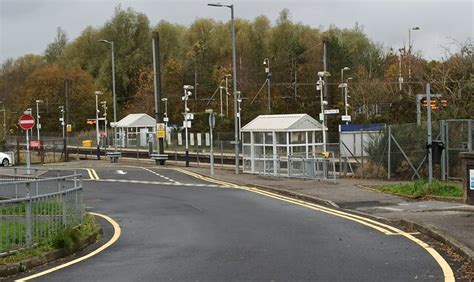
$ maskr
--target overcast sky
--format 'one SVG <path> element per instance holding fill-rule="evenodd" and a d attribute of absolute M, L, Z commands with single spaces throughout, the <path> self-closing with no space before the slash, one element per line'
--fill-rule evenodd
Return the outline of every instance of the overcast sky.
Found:
<path fill-rule="evenodd" d="M 280 11 L 285 8 L 290 9 L 291 20 L 315 27 L 327 28 L 332 24 L 342 28 L 353 27 L 356 22 L 363 26 L 366 33 L 371 39 L 388 47 L 399 48 L 408 43 L 408 31 L 410 27 L 419 26 L 420 30 L 412 32 L 412 39 L 415 50 L 420 51 L 426 59 L 441 59 L 445 54 L 441 46 L 448 46 L 454 40 L 461 42 L 473 37 L 473 21 L 474 9 L 472 0 L 437 1 L 417 0 L 375 0 L 371 1 L 329 0 L 284 0 L 234 0 L 236 17 L 251 19 L 264 14 L 274 23 Z M 208 17 L 227 22 L 230 16 L 229 9 L 216 8 L 205 6 L 210 0 L 179 1 L 165 0 L 131 0 L 127 1 L 95 0 L 0 0 L 1 19 L 0 24 L 0 61 L 10 58 L 14 58 L 30 53 L 41 54 L 49 43 L 53 41 L 56 34 L 56 28 L 60 26 L 65 30 L 70 40 L 77 37 L 87 25 L 100 26 L 112 17 L 116 6 L 121 4 L 122 8 L 131 7 L 147 15 L 153 26 L 161 20 L 188 25 L 197 18 Z M 227 1 L 221 0 L 222 3 L 232 3 Z"/>

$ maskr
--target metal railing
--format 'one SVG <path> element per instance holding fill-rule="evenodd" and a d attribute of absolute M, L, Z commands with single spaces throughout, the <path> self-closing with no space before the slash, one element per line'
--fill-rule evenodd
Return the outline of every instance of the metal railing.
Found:
<path fill-rule="evenodd" d="M 0 181 L 0 254 L 17 249 L 30 247 L 38 243 L 52 239 L 62 230 L 76 227 L 82 223 L 84 210 L 83 199 L 82 175 L 74 173 L 67 175 L 51 176 L 51 172 L 47 171 L 41 179 L 37 174 L 27 179 L 23 179 L 23 175 L 19 174 L 17 169 L 15 178 L 11 176 L 8 181 Z M 1 170 L 0 174 L 5 174 L 5 170 Z"/>
<path fill-rule="evenodd" d="M 332 152 L 328 158 L 311 156 L 310 158 L 302 155 L 290 155 L 286 158 L 282 158 L 278 156 L 276 158 L 270 157 L 270 158 L 263 155 L 256 159 L 256 163 L 255 170 L 259 175 L 294 178 L 298 178 L 312 180 L 319 180 L 336 182 L 336 168 L 334 154 Z"/>

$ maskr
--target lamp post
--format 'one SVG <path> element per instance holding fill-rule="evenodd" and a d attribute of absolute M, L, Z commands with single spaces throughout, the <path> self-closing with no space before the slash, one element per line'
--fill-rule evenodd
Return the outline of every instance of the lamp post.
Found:
<path fill-rule="evenodd" d="M 241 92 L 239 91 L 237 91 L 237 95 L 238 99 L 237 98 L 238 104 L 238 118 L 239 134 L 239 140 L 240 142 L 242 138 L 241 129 L 241 122 L 242 118 L 241 111 L 241 101 L 242 103 Z"/>
<path fill-rule="evenodd" d="M 164 117 L 165 127 L 167 130 L 167 125 L 169 120 L 168 115 L 167 103 L 168 99 L 166 98 L 162 98 L 161 101 L 165 102 L 165 108 Z"/>
<path fill-rule="evenodd" d="M 265 67 L 265 72 L 267 75 L 267 83 L 268 101 L 268 112 L 270 115 L 271 111 L 271 84 L 270 80 L 271 76 L 270 67 L 270 62 L 268 58 L 265 58 L 263 62 L 263 64 Z"/>
<path fill-rule="evenodd" d="M 40 131 L 41 127 L 39 111 L 39 103 L 43 103 L 43 100 L 36 100 L 36 112 L 37 122 L 36 126 L 37 130 L 37 140 L 40 141 Z"/>
<path fill-rule="evenodd" d="M 112 75 L 113 95 L 113 106 L 114 124 L 114 128 L 113 133 L 114 131 L 113 141 L 114 147 L 114 151 L 117 152 L 117 147 L 116 136 L 117 138 L 116 129 L 117 118 L 116 111 L 116 93 L 115 88 L 116 90 L 115 83 L 115 60 L 114 58 L 115 54 L 114 47 L 114 43 L 115 42 L 102 39 L 98 42 L 105 43 L 111 45 L 112 63 Z"/>
<path fill-rule="evenodd" d="M 411 52 L 411 47 L 412 49 L 411 40 L 411 31 L 414 30 L 412 31 L 420 30 L 420 27 L 416 26 L 417 27 L 413 27 L 408 30 L 409 34 L 408 49 L 408 55 L 409 53 L 408 60 L 408 78 L 411 79 L 411 58 L 410 60 Z"/>
<path fill-rule="evenodd" d="M 235 173 L 239 175 L 239 137 L 238 120 L 237 85 L 237 81 L 236 58 L 236 38 L 235 33 L 234 10 L 234 4 L 228 5 L 224 5 L 217 3 L 213 4 L 208 4 L 208 6 L 217 7 L 223 7 L 230 8 L 231 12 L 232 34 L 232 51 L 233 83 L 234 107 L 234 132 L 235 154 Z"/>
<path fill-rule="evenodd" d="M 188 128 L 189 126 L 188 121 L 189 117 L 188 113 L 189 109 L 188 110 L 187 103 L 188 99 L 192 94 L 190 90 L 194 89 L 194 87 L 190 85 L 184 85 L 183 87 L 184 93 L 184 97 L 183 95 L 182 99 L 184 102 L 184 117 L 185 137 L 185 159 L 186 167 L 189 167 L 189 156 L 188 135 Z"/>
<path fill-rule="evenodd" d="M 345 67 L 341 69 L 341 84 L 345 83 L 344 82 L 344 71 L 349 71 L 350 69 L 349 67 Z M 342 97 L 344 97 L 344 88 L 340 89 L 342 90 Z"/>
<path fill-rule="evenodd" d="M 98 96 L 104 94 L 100 91 L 95 91 L 95 97 L 96 109 L 95 107 L 96 113 L 96 148 L 97 159 L 100 160 L 100 143 L 99 126 L 99 115 L 100 111 L 98 107 L 99 107 Z"/>
<path fill-rule="evenodd" d="M 323 151 L 326 152 L 326 135 L 325 120 L 324 107 L 327 103 L 328 102 L 323 100 L 323 96 L 325 83 L 324 82 L 324 78 L 330 76 L 330 73 L 326 71 L 322 71 L 318 72 L 319 79 L 317 82 L 317 88 L 320 92 L 320 101 L 321 109 L 320 118 L 322 126 L 323 140 Z"/>

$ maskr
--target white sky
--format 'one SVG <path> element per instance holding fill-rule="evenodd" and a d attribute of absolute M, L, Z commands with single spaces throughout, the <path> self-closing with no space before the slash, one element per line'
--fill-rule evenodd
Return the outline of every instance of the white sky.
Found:
<path fill-rule="evenodd" d="M 420 51 L 426 59 L 441 59 L 445 54 L 442 45 L 447 47 L 455 40 L 461 42 L 473 37 L 473 22 L 474 8 L 473 1 L 468 0 L 440 1 L 414 0 L 343 1 L 339 0 L 283 0 L 234 0 L 236 17 L 250 19 L 260 15 L 266 15 L 273 23 L 282 9 L 289 8 L 292 21 L 326 29 L 331 23 L 341 28 L 352 28 L 356 22 L 364 26 L 365 31 L 371 39 L 388 47 L 399 48 L 408 43 L 408 31 L 410 27 L 419 26 L 421 30 L 412 32 L 412 40 L 415 50 Z M 121 4 L 122 8 L 132 7 L 137 11 L 145 13 L 153 26 L 163 19 L 173 23 L 189 25 L 197 18 L 207 17 L 225 21 L 231 16 L 228 9 L 208 7 L 209 0 L 177 0 L 129 0 L 125 1 L 99 0 L 0 0 L 0 61 L 10 58 L 14 58 L 30 53 L 41 54 L 49 43 L 53 41 L 56 34 L 56 29 L 59 25 L 66 31 L 70 40 L 76 38 L 87 25 L 100 26 L 112 17 L 116 6 Z M 225 4 L 232 2 L 220 1 Z"/>

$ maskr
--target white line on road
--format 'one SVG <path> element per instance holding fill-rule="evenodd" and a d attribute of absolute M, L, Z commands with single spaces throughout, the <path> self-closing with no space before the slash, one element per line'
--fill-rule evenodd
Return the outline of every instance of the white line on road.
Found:
<path fill-rule="evenodd" d="M 160 174 L 147 168 L 143 167 L 137 167 L 139 168 L 149 172 L 155 175 L 171 182 L 175 182 L 180 183 L 166 176 Z"/>
<path fill-rule="evenodd" d="M 229 187 L 215 184 L 201 184 L 189 183 L 169 182 L 148 181 L 136 180 L 112 179 L 100 179 L 95 181 L 108 182 L 125 183 L 142 184 L 159 185 L 172 186 L 176 186 L 197 187 L 204 187 L 217 188 L 215 187 L 223 188 L 227 188 Z"/>

